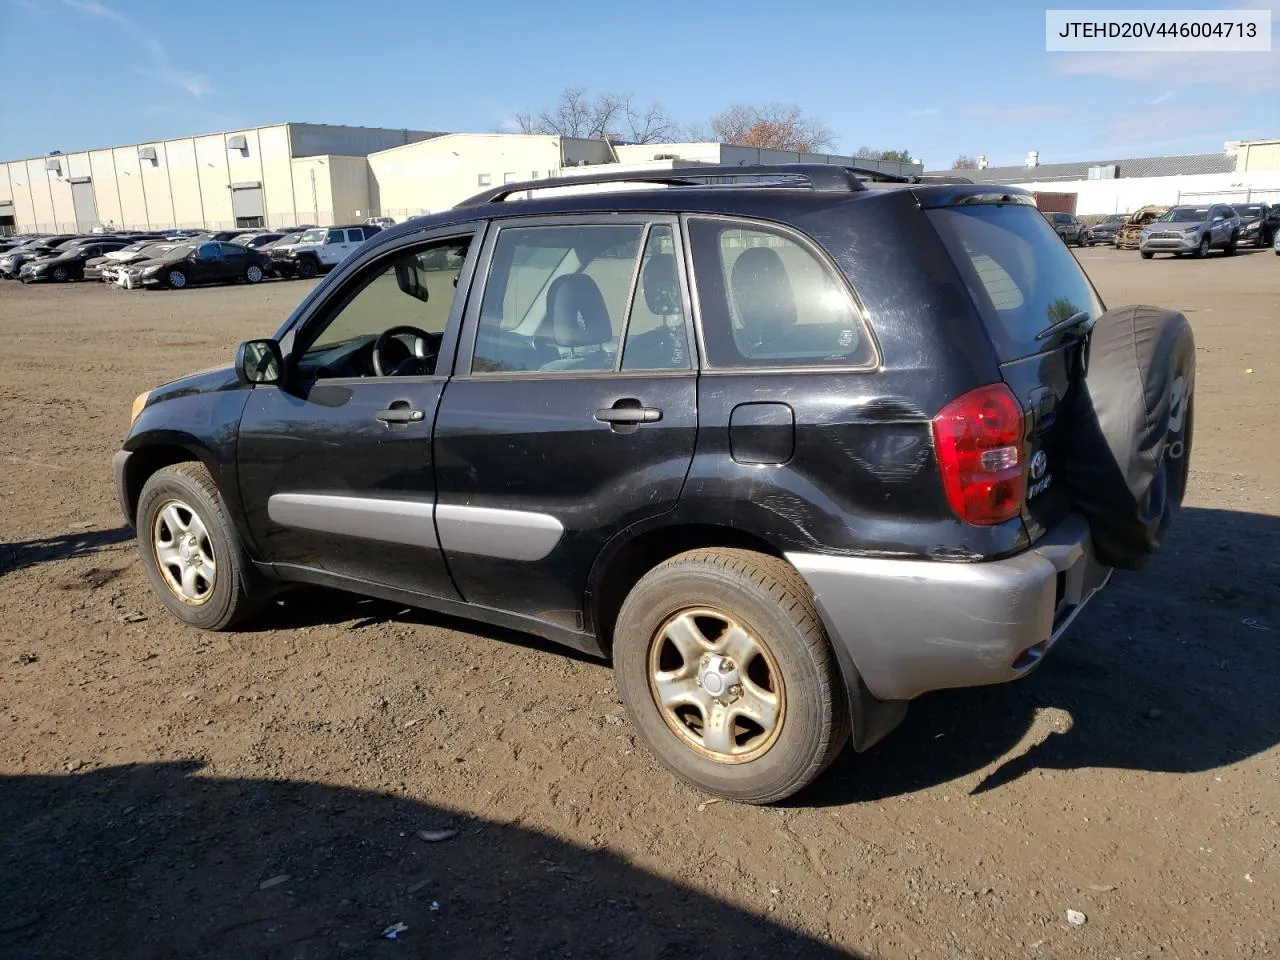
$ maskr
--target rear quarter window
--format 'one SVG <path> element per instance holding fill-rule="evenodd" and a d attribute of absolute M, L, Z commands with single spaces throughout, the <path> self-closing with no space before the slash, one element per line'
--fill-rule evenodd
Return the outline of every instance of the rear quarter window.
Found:
<path fill-rule="evenodd" d="M 869 366 L 876 362 L 875 348 L 861 314 L 845 282 L 828 262 L 807 244 L 781 230 L 762 224 L 697 217 L 688 222 L 707 363 L 711 368 Z"/>
<path fill-rule="evenodd" d="M 1033 355 L 1053 344 L 1035 338 L 1048 327 L 1083 310 L 1096 319 L 1104 307 L 1073 255 L 1034 207 L 1021 204 L 983 204 L 930 210 L 927 214 L 951 255 L 1002 361 Z"/>

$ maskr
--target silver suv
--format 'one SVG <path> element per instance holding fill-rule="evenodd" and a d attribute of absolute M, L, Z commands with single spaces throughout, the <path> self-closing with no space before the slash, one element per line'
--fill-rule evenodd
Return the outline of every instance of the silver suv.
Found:
<path fill-rule="evenodd" d="M 1213 248 L 1221 248 L 1227 255 L 1235 254 L 1241 230 L 1241 221 L 1237 212 L 1227 204 L 1181 205 L 1172 208 L 1142 229 L 1139 249 L 1143 259 L 1151 259 L 1156 253 L 1164 252 L 1176 255 L 1191 254 L 1204 259 Z"/>

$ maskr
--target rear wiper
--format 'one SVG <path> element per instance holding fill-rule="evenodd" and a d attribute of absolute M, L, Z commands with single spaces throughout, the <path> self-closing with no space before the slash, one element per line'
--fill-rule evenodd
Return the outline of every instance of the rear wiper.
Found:
<path fill-rule="evenodd" d="M 1086 311 L 1080 311 L 1067 318 L 1054 324 L 1037 334 L 1035 340 L 1041 341 L 1085 325 L 1090 322 L 1090 314 Z"/>

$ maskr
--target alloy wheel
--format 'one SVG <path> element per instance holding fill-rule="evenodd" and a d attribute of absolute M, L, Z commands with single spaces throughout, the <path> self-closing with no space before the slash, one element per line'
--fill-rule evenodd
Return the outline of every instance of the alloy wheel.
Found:
<path fill-rule="evenodd" d="M 212 594 L 216 583 L 217 570 L 212 541 L 203 521 L 191 506 L 184 501 L 172 499 L 164 502 L 156 512 L 152 526 L 152 549 L 158 567 L 166 585 L 174 596 L 183 602 L 193 606 L 205 603 Z"/>
<path fill-rule="evenodd" d="M 759 758 L 774 745 L 783 726 L 786 706 L 782 674 L 765 642 L 731 615 L 709 607 L 681 611 L 662 623 L 650 641 L 648 664 L 650 692 L 667 726 L 676 737 L 700 755 L 722 763 L 742 763 Z"/>

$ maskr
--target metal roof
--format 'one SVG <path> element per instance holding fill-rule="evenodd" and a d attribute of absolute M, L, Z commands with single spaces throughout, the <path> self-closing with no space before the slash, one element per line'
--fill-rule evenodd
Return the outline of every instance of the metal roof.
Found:
<path fill-rule="evenodd" d="M 1117 178 L 1155 177 L 1236 172 L 1237 155 L 1233 152 L 1155 157 L 1099 160 L 1083 162 L 1041 164 L 1035 167 L 1018 166 L 990 167 L 985 169 L 957 171 L 937 171 L 937 173 L 961 173 L 977 183 L 1007 183 L 1088 180 L 1090 167 L 1117 165 Z"/>

